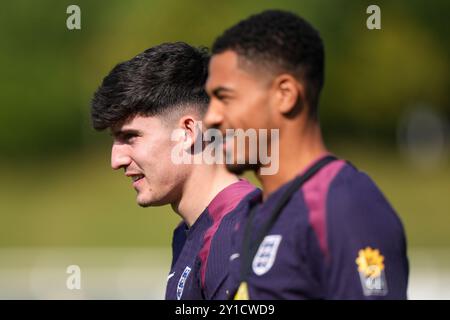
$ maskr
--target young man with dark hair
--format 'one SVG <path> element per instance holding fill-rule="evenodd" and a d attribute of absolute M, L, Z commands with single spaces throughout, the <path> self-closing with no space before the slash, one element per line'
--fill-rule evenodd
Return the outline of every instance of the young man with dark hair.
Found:
<path fill-rule="evenodd" d="M 93 97 L 91 110 L 93 126 L 96 130 L 110 129 L 114 139 L 111 157 L 112 169 L 123 169 L 127 177 L 131 178 L 133 186 L 137 193 L 137 203 L 144 207 L 170 204 L 175 212 L 184 220 L 173 232 L 173 258 L 166 291 L 166 299 L 215 299 L 225 297 L 228 288 L 224 286 L 228 273 L 228 260 L 230 253 L 226 249 L 236 214 L 242 206 L 247 195 L 258 191 L 249 183 L 228 172 L 224 166 L 219 164 L 191 164 L 174 161 L 174 148 L 181 143 L 184 156 L 193 156 L 194 143 L 204 134 L 197 124 L 205 114 L 209 100 L 204 88 L 207 75 L 209 56 L 206 50 L 194 48 L 183 42 L 161 44 L 147 50 L 128 61 L 118 64 L 105 78 Z"/>
<path fill-rule="evenodd" d="M 211 100 L 205 120 L 206 124 L 224 131 L 228 128 L 279 130 L 279 140 L 272 141 L 269 134 L 268 144 L 278 143 L 279 147 L 279 171 L 272 175 L 263 175 L 260 170 L 268 164 L 227 165 L 231 172 L 254 170 L 263 187 L 263 194 L 252 198 L 234 236 L 234 258 L 231 262 L 231 273 L 236 285 L 235 299 L 406 299 L 408 264 L 404 231 L 400 219 L 372 180 L 347 162 L 336 158 L 327 150 L 323 142 L 318 117 L 319 96 L 324 82 L 324 48 L 319 33 L 305 20 L 292 13 L 275 10 L 270 10 L 249 17 L 224 32 L 214 43 L 206 88 Z"/>

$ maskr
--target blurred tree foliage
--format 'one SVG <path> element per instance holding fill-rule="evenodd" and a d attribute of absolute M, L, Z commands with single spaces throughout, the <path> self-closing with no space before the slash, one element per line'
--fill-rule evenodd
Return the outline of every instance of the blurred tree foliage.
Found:
<path fill-rule="evenodd" d="M 147 48 L 162 42 L 182 40 L 192 44 L 209 46 L 224 29 L 250 14 L 269 8 L 287 9 L 302 15 L 320 30 L 326 44 L 326 83 L 321 102 L 321 117 L 327 138 L 355 137 L 385 142 L 394 142 L 397 122 L 403 111 L 417 101 L 429 103 L 449 118 L 449 23 L 450 1 L 377 1 L 381 8 L 382 30 L 367 30 L 366 25 L 368 1 L 341 1 L 327 0 L 227 1 L 213 2 L 204 0 L 190 1 L 163 0 L 101 1 L 58 1 L 44 0 L 39 2 L 20 0 L 2 3 L 0 14 L 0 102 L 0 158 L 42 155 L 47 156 L 58 152 L 78 150 L 84 146 L 98 143 L 100 138 L 90 129 L 89 108 L 90 98 L 102 79 L 116 63 L 128 59 Z M 81 30 L 69 31 L 66 27 L 66 7 L 72 3 L 81 6 Z"/>

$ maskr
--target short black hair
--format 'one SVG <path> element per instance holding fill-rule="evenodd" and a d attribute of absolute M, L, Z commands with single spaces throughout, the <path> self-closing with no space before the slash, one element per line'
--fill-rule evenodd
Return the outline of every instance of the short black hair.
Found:
<path fill-rule="evenodd" d="M 293 13 L 279 10 L 266 10 L 241 21 L 224 32 L 221 36 L 217 38 L 212 47 L 212 54 L 217 54 L 232 50 L 245 60 L 258 65 L 268 66 L 278 72 L 289 72 L 299 80 L 305 80 L 308 101 L 311 106 L 310 115 L 316 117 L 319 96 L 324 80 L 324 46 L 318 31 L 302 18 Z"/>
<path fill-rule="evenodd" d="M 94 94 L 91 104 L 92 125 L 97 131 L 109 128 L 135 115 L 155 116 L 172 113 L 175 109 L 187 106 L 192 106 L 198 110 L 200 115 L 204 115 L 208 106 L 209 98 L 204 88 L 208 73 L 209 54 L 206 48 L 195 48 L 183 42 L 165 43 L 146 50 L 130 60 L 117 64 L 103 80 L 101 85 Z"/>

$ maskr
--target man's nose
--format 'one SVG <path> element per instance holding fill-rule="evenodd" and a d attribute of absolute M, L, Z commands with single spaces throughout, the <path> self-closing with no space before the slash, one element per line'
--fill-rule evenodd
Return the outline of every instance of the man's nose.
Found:
<path fill-rule="evenodd" d="M 208 110 L 204 118 L 204 122 L 207 127 L 217 127 L 221 125 L 223 121 L 223 113 L 221 109 L 217 104 L 212 101 L 211 101 L 209 105 Z"/>
<path fill-rule="evenodd" d="M 112 169 L 116 170 L 121 168 L 123 167 L 127 167 L 131 162 L 131 158 L 128 154 L 126 145 L 118 144 L 114 143 L 112 147 L 111 154 L 111 165 Z"/>

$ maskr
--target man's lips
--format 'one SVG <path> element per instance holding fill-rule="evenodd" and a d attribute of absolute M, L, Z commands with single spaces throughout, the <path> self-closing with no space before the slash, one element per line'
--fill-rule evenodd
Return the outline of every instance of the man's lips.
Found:
<path fill-rule="evenodd" d="M 145 176 L 145 175 L 138 173 L 126 173 L 126 176 L 131 178 L 133 183 L 133 186 L 136 186 Z"/>

